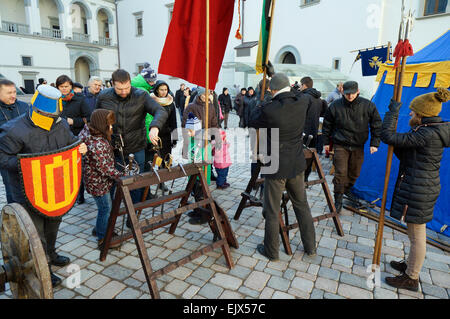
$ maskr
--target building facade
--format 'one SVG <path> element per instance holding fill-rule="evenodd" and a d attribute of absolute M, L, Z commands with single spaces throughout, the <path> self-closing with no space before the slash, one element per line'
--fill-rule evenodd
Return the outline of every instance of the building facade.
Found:
<path fill-rule="evenodd" d="M 45 78 L 49 84 L 54 82 L 59 75 L 64 74 L 69 76 L 75 81 L 86 85 L 90 76 L 99 76 L 104 79 L 110 79 L 112 72 L 118 68 L 118 59 L 116 13 L 115 0 L 0 0 L 0 41 L 2 49 L 0 51 L 0 74 L 16 83 L 18 87 L 23 87 L 29 93 L 33 93 L 39 78 Z"/>
<path fill-rule="evenodd" d="M 290 76 L 299 78 L 315 73 L 315 80 L 324 82 L 320 89 L 327 91 L 334 86 L 339 78 L 357 80 L 365 96 L 370 98 L 377 86 L 374 77 L 362 77 L 360 60 L 354 63 L 359 49 L 370 48 L 391 43 L 393 49 L 398 41 L 402 0 L 348 0 L 343 2 L 334 0 L 280 0 L 276 2 L 270 52 L 270 60 L 277 65 L 276 69 L 287 72 Z M 145 0 L 117 0 L 119 21 L 120 56 L 122 67 L 137 75 L 143 62 L 148 62 L 157 70 L 165 39 L 173 12 L 174 0 L 149 1 Z M 262 0 L 240 0 L 241 4 L 241 16 L 237 14 L 238 10 L 236 1 L 234 19 L 219 79 L 215 89 L 220 92 L 222 87 L 232 87 L 255 86 L 262 77 L 255 75 L 254 65 L 256 58 L 261 21 Z M 414 10 L 415 22 L 410 39 L 415 52 L 445 32 L 450 27 L 450 4 L 448 0 L 405 0 L 406 9 Z M 182 80 L 163 75 L 158 75 L 176 89 Z M 239 25 L 240 16 L 243 40 L 237 40 L 234 35 Z"/>

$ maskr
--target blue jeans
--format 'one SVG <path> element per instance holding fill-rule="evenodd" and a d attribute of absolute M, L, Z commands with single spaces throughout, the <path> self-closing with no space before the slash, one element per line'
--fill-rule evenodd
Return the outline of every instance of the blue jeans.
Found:
<path fill-rule="evenodd" d="M 96 203 L 98 209 L 98 213 L 96 223 L 96 227 L 95 227 L 97 235 L 98 240 L 102 240 L 105 237 L 109 218 L 112 206 L 112 202 L 110 193 L 109 192 L 102 196 L 93 196 Z"/>
<path fill-rule="evenodd" d="M 140 169 L 141 174 L 142 173 L 144 172 L 145 156 L 145 149 L 143 149 L 133 154 L 135 155 L 135 160 L 138 164 Z M 144 189 L 142 187 L 141 189 L 137 189 L 130 192 L 131 197 L 133 203 L 137 203 L 141 201 Z M 115 159 L 117 163 L 122 163 L 122 159 L 120 157 L 116 157 Z M 114 193 L 116 187 L 115 184 L 111 190 L 111 194 L 115 194 Z M 125 160 L 128 164 L 128 154 L 125 154 Z M 116 168 L 121 169 L 121 168 L 116 165 Z"/>
<path fill-rule="evenodd" d="M 222 186 L 226 183 L 226 179 L 228 174 L 229 169 L 228 167 L 226 168 L 220 169 L 216 168 L 217 175 L 217 179 L 216 182 L 217 186 Z"/>
<path fill-rule="evenodd" d="M 10 185 L 9 180 L 8 170 L 4 169 L 1 169 L 0 171 L 5 188 L 7 203 L 9 204 L 13 202 L 13 198 L 12 198 Z"/>

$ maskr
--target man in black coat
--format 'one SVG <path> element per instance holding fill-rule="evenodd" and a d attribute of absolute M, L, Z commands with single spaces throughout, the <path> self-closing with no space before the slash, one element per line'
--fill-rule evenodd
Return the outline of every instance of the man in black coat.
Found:
<path fill-rule="evenodd" d="M 119 135 L 121 135 L 124 143 L 123 152 L 126 160 L 129 154 L 133 153 L 138 164 L 141 172 L 144 172 L 145 150 L 147 143 L 145 123 L 145 118 L 147 113 L 153 115 L 153 119 L 150 125 L 149 140 L 156 145 L 159 139 L 158 134 L 168 117 L 168 113 L 143 90 L 132 87 L 129 72 L 118 68 L 112 75 L 113 88 L 106 89 L 101 92 L 97 100 L 96 108 L 107 109 L 115 112 L 116 119 L 116 123 L 113 127 L 113 143 L 120 140 Z M 141 201 L 142 190 L 141 189 L 130 192 L 134 203 Z M 116 162 L 122 162 L 120 154 L 116 151 Z"/>
<path fill-rule="evenodd" d="M 390 212 L 391 216 L 407 223 L 408 236 L 411 244 L 409 256 L 406 262 L 391 261 L 391 267 L 403 273 L 399 276 L 386 278 L 386 282 L 393 287 L 418 291 L 419 275 L 426 255 L 426 223 L 430 222 L 433 218 L 434 207 L 440 192 L 440 163 L 443 156 L 444 148 L 450 147 L 450 122 L 442 122 L 442 118 L 438 116 L 442 108 L 442 103 L 450 101 L 450 92 L 444 88 L 438 88 L 437 92 L 418 96 L 411 102 L 410 123 L 412 130 L 407 133 L 396 133 L 396 125 L 401 104 L 394 101 L 389 105 L 389 111 L 385 115 L 382 127 L 381 138 L 383 142 L 394 146 L 394 152 L 400 161 L 399 172 L 393 196 Z"/>
<path fill-rule="evenodd" d="M 16 98 L 17 93 L 16 88 L 14 82 L 10 81 L 6 79 L 2 79 L 0 82 L 0 126 L 9 121 L 15 118 L 28 111 L 29 107 L 27 103 L 20 101 Z M 0 169 L 0 171 L 5 188 L 7 203 L 12 203 L 11 187 L 8 178 L 8 174 L 7 170 Z"/>
<path fill-rule="evenodd" d="M 369 127 L 371 132 L 370 149 L 371 155 L 377 151 L 380 143 L 381 123 L 381 119 L 374 103 L 366 99 L 359 96 L 358 82 L 350 81 L 343 84 L 344 92 L 344 97 L 333 102 L 329 107 L 324 117 L 323 130 L 324 148 L 327 153 L 330 149 L 330 142 L 333 141 L 334 149 L 333 164 L 335 167 L 335 172 L 333 181 L 334 187 L 335 205 L 338 213 L 341 212 L 344 193 L 352 199 L 351 189 L 359 176 L 364 159 L 364 147 L 369 135 Z"/>
<path fill-rule="evenodd" d="M 271 260 L 277 260 L 279 255 L 279 219 L 280 206 L 283 190 L 287 191 L 293 206 L 299 225 L 301 237 L 305 252 L 311 256 L 316 254 L 315 230 L 304 186 L 304 172 L 306 165 L 303 150 L 303 143 L 302 136 L 308 104 L 307 98 L 297 96 L 292 93 L 288 77 L 284 74 L 279 73 L 273 75 L 269 87 L 274 98 L 268 103 L 262 104 L 257 113 L 251 116 L 250 126 L 256 128 L 268 128 L 267 138 L 261 135 L 260 140 L 264 145 L 264 139 L 270 147 L 268 154 L 270 158 L 270 167 L 262 166 L 261 173 L 265 179 L 264 186 L 263 215 L 266 221 L 265 228 L 264 245 L 258 245 L 257 251 Z"/>
<path fill-rule="evenodd" d="M 185 88 L 185 84 L 183 83 L 181 84 L 180 85 L 180 89 L 176 91 L 175 96 L 175 105 L 176 107 L 179 111 L 180 115 L 180 119 L 184 118 L 183 117 L 184 105 L 185 99 L 184 92 Z"/>
<path fill-rule="evenodd" d="M 304 94 L 309 100 L 309 104 L 306 116 L 304 132 L 305 133 L 304 142 L 306 143 L 310 135 L 313 137 L 308 146 L 317 149 L 319 124 L 319 119 L 325 115 L 328 106 L 325 100 L 321 99 L 321 92 L 317 91 L 313 86 L 313 81 L 311 77 L 305 77 L 301 79 L 300 94 Z M 305 181 L 306 183 L 311 172 L 312 164 L 312 158 L 307 160 L 307 167 L 305 171 Z"/>

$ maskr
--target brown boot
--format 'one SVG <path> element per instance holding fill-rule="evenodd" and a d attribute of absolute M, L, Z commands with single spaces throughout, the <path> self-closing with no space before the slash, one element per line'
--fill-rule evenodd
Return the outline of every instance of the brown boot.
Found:
<path fill-rule="evenodd" d="M 388 277 L 385 279 L 387 284 L 393 287 L 401 289 L 405 289 L 413 291 L 418 291 L 419 285 L 419 280 L 417 280 L 410 278 L 406 273 L 402 273 L 404 274 L 394 277 Z"/>

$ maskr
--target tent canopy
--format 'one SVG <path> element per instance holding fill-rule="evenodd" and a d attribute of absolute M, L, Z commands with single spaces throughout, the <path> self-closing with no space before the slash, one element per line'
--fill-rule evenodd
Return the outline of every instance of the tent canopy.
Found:
<path fill-rule="evenodd" d="M 410 130 L 409 123 L 410 103 L 417 96 L 436 91 L 436 87 L 450 88 L 450 29 L 446 33 L 411 57 L 407 59 L 405 83 L 401 100 L 403 104 L 400 112 L 397 132 L 406 132 Z M 359 179 L 354 187 L 354 192 L 364 200 L 372 201 L 382 197 L 386 167 L 387 152 L 388 146 L 382 142 L 377 153 L 372 155 L 366 155 Z M 450 237 L 450 149 L 446 149 L 441 163 L 440 173 L 441 179 L 441 192 L 435 207 L 433 220 L 427 224 L 428 228 Z M 391 65 L 385 64 L 380 68 L 377 78 L 381 81 L 378 89 L 372 100 L 376 105 L 382 118 L 388 110 L 389 102 L 393 96 L 395 71 Z M 398 172 L 399 160 L 394 156 L 389 183 L 386 210 L 390 209 L 393 192 Z M 444 121 L 450 121 L 450 101 L 443 105 L 440 115 Z M 365 146 L 367 154 L 369 154 L 369 142 Z M 380 205 L 381 200 L 376 203 Z"/>

